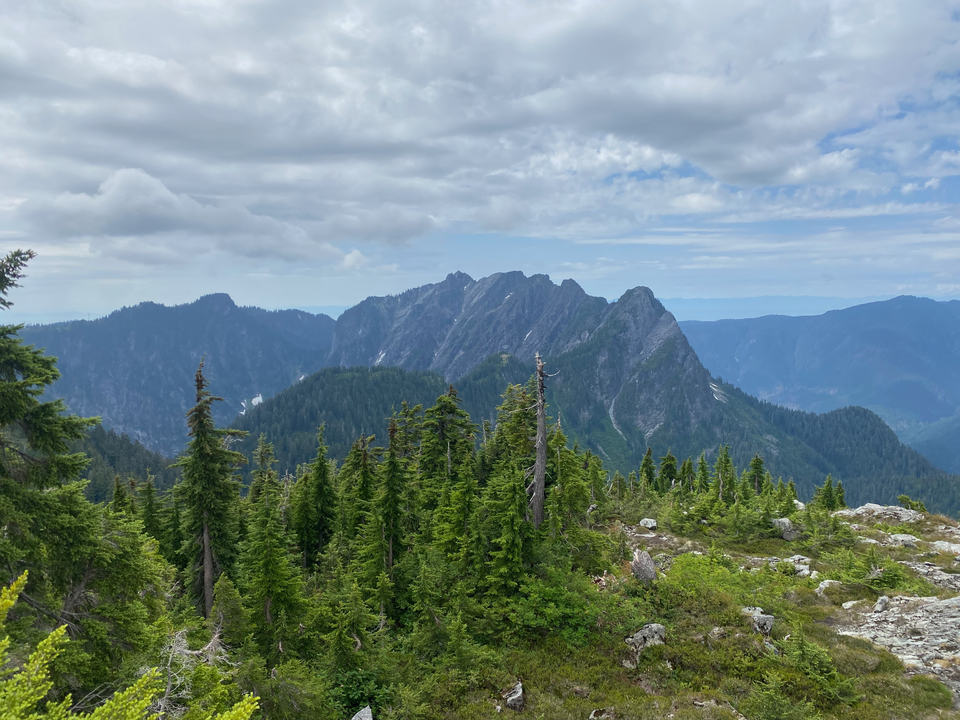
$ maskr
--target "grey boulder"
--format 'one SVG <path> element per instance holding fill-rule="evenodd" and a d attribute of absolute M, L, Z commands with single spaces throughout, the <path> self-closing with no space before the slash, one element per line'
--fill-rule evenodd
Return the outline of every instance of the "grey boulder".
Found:
<path fill-rule="evenodd" d="M 653 582 L 656 578 L 656 567 L 651 557 L 648 552 L 637 549 L 634 553 L 633 559 L 631 563 L 631 569 L 634 576 L 642 583 L 647 584 Z"/>
<path fill-rule="evenodd" d="M 509 690 L 505 692 L 502 696 L 506 704 L 507 708 L 518 712 L 524 710 L 524 692 L 522 683 L 519 679 L 516 684 Z"/>

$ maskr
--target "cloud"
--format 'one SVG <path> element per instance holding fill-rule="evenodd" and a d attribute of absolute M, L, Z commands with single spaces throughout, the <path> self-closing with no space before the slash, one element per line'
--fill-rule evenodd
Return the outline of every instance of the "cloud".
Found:
<path fill-rule="evenodd" d="M 793 223 L 790 234 L 817 235 L 816 223 L 840 220 L 863 229 L 844 237 L 849 249 L 864 248 L 880 223 L 910 221 L 922 235 L 935 221 L 956 218 L 960 169 L 960 28 L 949 2 L 815 0 L 807 3 L 617 0 L 602 3 L 469 0 L 453 5 L 435 0 L 278 0 L 231 3 L 191 0 L 142 6 L 81 0 L 68 6 L 19 3 L 8 10 L 0 34 L 0 237 L 35 236 L 50 247 L 87 243 L 89 264 L 111 257 L 150 267 L 204 252 L 222 259 L 222 271 L 238 273 L 264 260 L 365 275 L 396 266 L 416 283 L 453 269 L 439 260 L 454 237 L 509 237 L 501 262 L 538 271 L 541 239 L 583 242 L 672 235 L 657 228 L 683 225 L 702 235 L 735 224 L 741 236 L 769 234 L 771 224 Z M 673 247 L 663 259 L 691 268 L 715 261 L 677 239 L 671 244 L 619 244 L 622 252 Z M 594 267 L 583 245 L 562 245 L 571 273 Z"/>

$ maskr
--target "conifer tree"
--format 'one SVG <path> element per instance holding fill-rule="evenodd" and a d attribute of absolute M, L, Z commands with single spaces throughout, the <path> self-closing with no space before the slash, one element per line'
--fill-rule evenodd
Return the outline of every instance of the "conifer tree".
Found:
<path fill-rule="evenodd" d="M 317 454 L 313 463 L 309 466 L 306 474 L 299 478 L 291 493 L 291 525 L 302 554 L 302 561 L 304 568 L 316 568 L 319 557 L 335 531 L 337 499 L 331 478 L 330 465 L 327 459 L 327 447 L 324 443 L 324 426 L 318 428 L 317 441 Z"/>
<path fill-rule="evenodd" d="M 696 493 L 699 495 L 706 493 L 710 485 L 710 478 L 709 467 L 707 463 L 705 454 L 701 453 L 699 457 L 696 476 Z"/>
<path fill-rule="evenodd" d="M 475 427 L 471 422 L 468 414 L 460 406 L 461 400 L 451 384 L 447 393 L 438 397 L 436 404 L 425 411 L 422 428 L 419 464 L 423 484 L 422 501 L 425 508 L 432 511 L 437 505 L 444 486 L 448 486 L 458 474 L 461 465 L 470 461 L 473 452 Z"/>
<path fill-rule="evenodd" d="M 375 436 L 361 436 L 354 443 L 342 466 L 338 477 L 339 491 L 343 500 L 345 515 L 343 522 L 349 537 L 352 538 L 361 525 L 370 509 L 376 486 L 377 458 L 378 449 L 371 446 Z"/>
<path fill-rule="evenodd" d="M 204 361 L 202 359 L 195 376 L 196 404 L 187 414 L 190 438 L 186 453 L 175 465 L 183 468 L 183 478 L 179 490 L 183 503 L 185 542 L 184 554 L 190 559 L 191 588 L 206 618 L 210 616 L 214 599 L 214 586 L 221 572 L 233 570 L 237 555 L 237 504 L 239 497 L 239 485 L 234 476 L 236 468 L 246 461 L 242 454 L 229 449 L 228 444 L 231 439 L 245 435 L 242 431 L 215 428 L 212 412 L 212 402 L 223 400 L 209 393 L 203 373 Z"/>
<path fill-rule="evenodd" d="M 838 481 L 835 490 L 835 509 L 845 509 L 847 506 L 845 500 L 845 493 L 842 481 Z"/>
<path fill-rule="evenodd" d="M 156 491 L 154 485 L 154 476 L 148 475 L 142 486 L 141 492 L 142 500 L 139 506 L 139 515 L 145 531 L 148 535 L 159 541 L 161 536 L 161 531 L 159 514 L 157 504 Z"/>
<path fill-rule="evenodd" d="M 527 499 L 522 473 L 517 470 L 506 470 L 501 476 L 493 481 L 488 506 L 496 526 L 500 528 L 500 535 L 493 540 L 494 548 L 490 553 L 488 568 L 487 583 L 494 594 L 509 595 L 516 589 L 523 574 L 525 541 L 529 537 L 532 527 L 526 519 Z"/>
<path fill-rule="evenodd" d="M 23 345 L 17 334 L 23 325 L 0 325 L 0 481 L 9 480 L 21 486 L 36 489 L 48 488 L 78 477 L 88 461 L 82 453 L 69 453 L 69 443 L 80 440 L 87 429 L 99 423 L 99 418 L 83 418 L 67 413 L 67 408 L 60 399 L 41 403 L 41 395 L 61 376 L 56 367 L 56 358 L 45 356 L 42 350 Z M 14 250 L 0 260 L 0 309 L 7 309 L 13 305 L 6 297 L 10 289 L 17 287 L 27 262 L 36 256 L 32 250 Z"/>
<path fill-rule="evenodd" d="M 289 552 L 289 543 L 281 520 L 281 499 L 279 483 L 271 481 L 269 477 L 263 483 L 250 518 L 249 537 L 244 545 L 242 563 L 245 574 L 245 586 L 251 620 L 262 647 L 274 649 L 278 640 L 277 620 L 284 615 L 287 622 L 298 623 L 304 604 L 302 580 L 293 555 Z"/>
<path fill-rule="evenodd" d="M 656 470 L 653 458 L 652 449 L 648 447 L 641 463 L 639 475 L 639 480 L 641 487 L 648 488 L 657 488 L 655 475 Z"/>
<path fill-rule="evenodd" d="M 660 465 L 657 480 L 657 489 L 662 494 L 670 491 L 673 487 L 678 476 L 677 459 L 669 450 L 667 455 L 660 458 Z"/>
<path fill-rule="evenodd" d="M 131 505 L 127 490 L 126 484 L 121 479 L 119 474 L 115 475 L 113 493 L 111 504 L 111 508 L 114 512 L 130 514 L 131 510 Z"/>
<path fill-rule="evenodd" d="M 755 454 L 749 465 L 749 477 L 753 486 L 754 494 L 759 495 L 763 489 L 765 477 L 765 471 L 763 458 L 759 454 Z"/>

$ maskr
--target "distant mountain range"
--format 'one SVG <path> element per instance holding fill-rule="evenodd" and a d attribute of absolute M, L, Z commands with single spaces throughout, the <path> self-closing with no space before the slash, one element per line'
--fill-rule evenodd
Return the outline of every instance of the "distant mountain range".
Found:
<path fill-rule="evenodd" d="M 196 402 L 192 379 L 202 357 L 206 357 L 205 371 L 214 391 L 227 401 L 214 405 L 218 422 L 228 424 L 256 395 L 271 396 L 325 365 L 335 325 L 333 318 L 294 310 L 271 311 L 235 305 L 228 295 L 215 293 L 190 304 L 171 307 L 150 303 L 124 308 L 98 320 L 25 327 L 20 333 L 26 342 L 43 348 L 57 358 L 62 377 L 50 392 L 64 399 L 73 413 L 102 416 L 104 426 L 126 434 L 150 449 L 171 457 L 181 451 L 186 440 L 185 412 Z"/>
<path fill-rule="evenodd" d="M 53 387 L 75 413 L 102 415 L 105 425 L 170 457 L 181 450 L 186 440 L 185 412 L 193 403 L 193 375 L 203 355 L 212 390 L 227 400 L 217 405 L 218 421 L 253 431 L 268 433 L 287 469 L 312 457 L 315 427 L 325 420 L 334 457 L 340 457 L 360 432 L 383 434 L 386 417 L 404 401 L 429 404 L 454 381 L 475 421 L 491 419 L 507 382 L 523 382 L 530 376 L 535 351 L 548 359 L 550 408 L 569 436 L 603 457 L 611 469 L 634 470 L 649 445 L 659 457 L 670 451 L 681 457 L 715 452 L 719 443 L 728 443 L 741 466 L 761 451 L 776 474 L 794 478 L 806 493 L 829 472 L 845 479 L 852 500 L 864 489 L 885 486 L 890 493 L 917 478 L 938 476 L 938 471 L 919 454 L 903 446 L 876 415 L 856 407 L 818 416 L 769 405 L 711 377 L 679 325 L 648 288 L 633 288 L 615 302 L 589 296 L 571 279 L 557 286 L 546 276 L 511 272 L 475 280 L 461 273 L 396 296 L 369 298 L 333 319 L 300 311 L 266 311 L 236 306 L 227 295 L 209 295 L 191 304 L 169 308 L 149 303 L 123 309 L 103 319 L 26 328 L 24 338 L 59 356 L 63 379 Z M 830 353 L 842 339 L 839 335 L 810 352 Z M 732 343 L 730 331 L 716 335 L 726 343 L 710 360 Z M 789 396 L 765 395 L 772 401 L 798 403 Z M 721 370 L 713 372 L 737 383 L 740 377 Z M 712 324 L 696 324 L 702 338 Z M 267 399 L 261 406 L 251 401 L 257 396 Z"/>
<path fill-rule="evenodd" d="M 766 316 L 754 319 L 679 323 L 707 370 L 747 392 L 767 401 L 816 412 L 824 412 L 850 405 L 860 405 L 878 413 L 897 433 L 899 438 L 922 453 L 936 465 L 952 472 L 960 472 L 960 301 L 937 302 L 929 299 L 904 296 L 886 301 L 866 304 L 809 317 Z"/>

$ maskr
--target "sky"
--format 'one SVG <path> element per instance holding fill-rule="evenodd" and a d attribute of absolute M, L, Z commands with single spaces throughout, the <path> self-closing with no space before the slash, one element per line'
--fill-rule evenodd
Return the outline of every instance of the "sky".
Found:
<path fill-rule="evenodd" d="M 588 293 L 614 299 L 631 286 L 648 285 L 659 298 L 811 298 L 861 299 L 909 294 L 960 298 L 960 0 L 806 0 L 800 1 L 632 0 L 584 1 L 284 0 L 8 1 L 0 3 L 0 252 L 26 246 L 38 252 L 23 287 L 12 296 L 18 320 L 93 315 L 146 300 L 175 305 L 212 292 L 229 292 L 238 303 L 271 307 L 339 307 L 431 282 L 459 269 L 477 278 L 507 269 L 576 279 Z"/>

